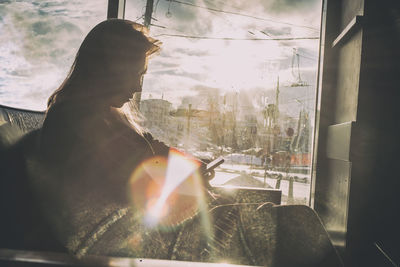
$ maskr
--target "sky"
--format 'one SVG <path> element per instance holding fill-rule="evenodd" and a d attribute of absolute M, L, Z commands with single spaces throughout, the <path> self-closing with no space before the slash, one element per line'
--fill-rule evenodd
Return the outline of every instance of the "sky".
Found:
<path fill-rule="evenodd" d="M 107 0 L 86 1 L 78 0 L 52 0 L 14 1 L 0 0 L 0 104 L 27 109 L 45 110 L 47 99 L 50 95 L 61 83 L 66 76 L 79 46 L 85 36 L 91 28 L 106 17 Z"/>
<path fill-rule="evenodd" d="M 306 39 L 290 41 L 276 41 L 270 39 L 283 38 L 314 38 L 319 36 L 321 0 L 250 0 L 246 1 L 234 0 L 229 1 L 215 0 L 184 0 L 180 1 L 154 0 L 154 12 L 149 34 L 163 42 L 161 53 L 151 59 L 143 86 L 143 98 L 164 98 L 177 107 L 182 103 L 182 99 L 189 96 L 195 97 L 209 90 L 217 91 L 221 94 L 232 92 L 246 92 L 262 96 L 263 101 L 273 101 L 272 92 L 276 86 L 278 75 L 281 87 L 293 92 L 302 102 L 314 95 L 319 39 Z M 49 96 L 61 83 L 67 74 L 80 43 L 91 28 L 106 17 L 107 0 L 49 0 L 0 0 L 0 104 L 35 110 L 44 110 Z M 125 18 L 142 23 L 146 0 L 127 0 Z M 311 86 L 305 87 L 290 87 L 297 79 L 299 72 L 303 81 Z M 286 102 L 294 101 L 288 95 Z M 298 52 L 299 57 L 293 55 Z"/>

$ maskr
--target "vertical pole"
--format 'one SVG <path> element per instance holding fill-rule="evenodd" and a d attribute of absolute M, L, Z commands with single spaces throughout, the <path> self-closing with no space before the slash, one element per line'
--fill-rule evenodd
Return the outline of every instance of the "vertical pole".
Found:
<path fill-rule="evenodd" d="M 275 114 L 275 122 L 276 126 L 278 124 L 279 110 L 279 92 L 280 94 L 279 85 L 279 75 L 277 78 L 276 96 L 275 102 L 276 102 L 275 104 L 276 110 L 274 114 Z"/>
<path fill-rule="evenodd" d="M 293 204 L 294 198 L 293 191 L 293 187 L 294 179 L 291 175 L 289 178 L 288 196 L 287 204 Z"/>
<path fill-rule="evenodd" d="M 151 24 L 151 20 L 153 11 L 153 0 L 147 0 L 145 13 L 144 22 L 144 27 L 145 25 L 148 29 L 149 28 Z"/>
<path fill-rule="evenodd" d="M 107 15 L 107 19 L 116 18 L 118 17 L 118 10 L 119 0 L 108 0 L 108 6 Z"/>
<path fill-rule="evenodd" d="M 190 104 L 188 105 L 187 118 L 187 127 L 186 136 L 185 149 L 187 150 L 189 149 L 190 133 L 190 122 L 192 114 L 192 104 Z"/>
<path fill-rule="evenodd" d="M 275 185 L 275 189 L 280 189 L 281 182 L 282 178 L 280 175 L 278 175 L 277 180 Z"/>
<path fill-rule="evenodd" d="M 278 75 L 277 80 L 276 94 L 275 105 L 275 110 L 273 110 L 273 117 L 272 119 L 274 123 L 272 125 L 273 140 L 272 145 L 272 149 L 276 151 L 278 146 L 278 133 L 276 132 L 279 127 L 278 123 L 279 115 L 279 92 L 280 94 L 279 85 L 279 77 Z"/>
<path fill-rule="evenodd" d="M 119 0 L 118 13 L 118 18 L 123 19 L 125 19 L 125 12 L 126 0 Z"/>
<path fill-rule="evenodd" d="M 153 0 L 147 0 L 145 13 L 144 22 L 144 27 L 145 25 L 148 29 L 150 27 L 153 9 Z M 140 92 L 136 92 L 134 98 L 135 103 L 138 109 L 140 108 L 141 95 L 143 84 L 143 78 L 140 83 Z M 127 0 L 123 0 L 124 2 Z"/>
<path fill-rule="evenodd" d="M 297 61 L 298 77 L 298 83 L 299 83 L 301 87 L 302 85 L 303 87 L 301 78 L 300 73 L 300 61 L 299 63 L 300 59 L 299 55 L 296 50 Z"/>
<path fill-rule="evenodd" d="M 108 6 L 107 15 L 107 19 L 117 18 L 124 19 L 125 13 L 125 4 L 126 0 L 108 0 Z"/>

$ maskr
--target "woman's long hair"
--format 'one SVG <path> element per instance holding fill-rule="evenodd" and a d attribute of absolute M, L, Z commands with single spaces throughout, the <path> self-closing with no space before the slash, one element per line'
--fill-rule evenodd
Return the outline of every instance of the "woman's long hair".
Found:
<path fill-rule="evenodd" d="M 147 28 L 141 25 L 128 20 L 115 19 L 111 19 L 102 22 L 97 25 L 91 30 L 82 43 L 78 51 L 73 64 L 67 77 L 61 85 L 50 97 L 48 101 L 48 110 L 59 103 L 66 101 L 73 101 L 79 99 L 87 101 L 90 106 L 90 99 L 99 97 L 113 89 L 105 86 L 100 86 L 100 88 L 80 88 L 79 83 L 85 80 L 97 86 L 104 84 L 104 82 L 117 80 L 119 76 L 127 75 L 127 69 L 132 73 L 132 69 L 140 67 L 136 65 L 142 57 L 147 57 L 159 50 L 159 42 L 147 36 Z"/>
<path fill-rule="evenodd" d="M 159 50 L 159 42 L 147 36 L 147 28 L 141 25 L 128 20 L 114 19 L 109 19 L 98 24 L 90 31 L 80 46 L 68 75 L 59 88 L 48 98 L 47 113 L 61 104 L 65 103 L 71 106 L 81 107 L 83 106 L 90 110 L 90 105 L 94 105 L 102 98 L 107 97 L 117 92 L 119 83 L 127 75 L 132 75 L 133 72 L 138 71 L 143 67 L 143 60 Z M 127 119 L 133 124 L 136 123 L 130 119 Z"/>

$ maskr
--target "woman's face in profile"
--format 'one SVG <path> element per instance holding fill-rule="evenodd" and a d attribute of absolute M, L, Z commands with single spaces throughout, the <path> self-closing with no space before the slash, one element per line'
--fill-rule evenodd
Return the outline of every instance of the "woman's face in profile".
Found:
<path fill-rule="evenodd" d="M 121 78 L 118 82 L 110 89 L 114 91 L 111 97 L 111 106 L 119 108 L 125 103 L 129 101 L 133 96 L 134 92 L 140 92 L 144 75 L 147 70 L 147 62 L 146 57 L 140 60 L 136 59 L 134 64 L 124 64 L 125 68 L 123 69 L 124 75 L 121 75 Z"/>

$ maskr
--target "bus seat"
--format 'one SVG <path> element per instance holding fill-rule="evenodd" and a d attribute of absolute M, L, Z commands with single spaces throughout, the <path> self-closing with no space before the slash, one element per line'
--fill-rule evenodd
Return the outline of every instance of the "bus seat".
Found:
<path fill-rule="evenodd" d="M 37 246 L 37 236 L 48 236 L 48 229 L 42 220 L 35 203 L 32 191 L 29 184 L 27 174 L 26 163 L 27 155 L 31 153 L 35 150 L 37 141 L 38 129 L 42 126 L 44 118 L 44 112 L 39 112 L 12 108 L 0 105 L 0 201 L 0 210 L 2 219 L 0 223 L 0 247 L 4 247 L 18 249 L 31 249 Z M 43 241 L 41 245 L 43 249 L 52 248 L 53 244 L 48 245 Z M 53 240 L 50 238 L 42 238 L 41 240 Z"/>
<path fill-rule="evenodd" d="M 44 118 L 45 113 L 40 111 L 34 111 L 26 110 L 15 108 L 0 105 L 0 126 L 8 123 L 14 127 L 18 128 L 24 133 L 40 128 L 43 124 Z"/>
<path fill-rule="evenodd" d="M 246 211 L 241 213 L 248 215 L 246 216 L 241 216 L 241 220 L 245 237 L 248 245 L 258 259 L 258 263 L 269 266 L 322 266 L 326 267 L 333 266 L 342 266 L 341 260 L 337 252 L 333 246 L 326 230 L 316 212 L 309 207 L 304 205 L 267 205 L 245 207 Z M 264 248 L 269 248 L 269 251 L 263 251 Z M 251 240 L 259 240 L 259 242 L 254 242 Z M 248 216 L 250 213 L 254 216 Z"/>
<path fill-rule="evenodd" d="M 263 204 L 242 202 L 242 203 L 225 204 L 218 205 L 210 211 L 210 216 L 214 230 L 212 236 L 207 245 L 202 245 L 201 225 L 195 220 L 186 224 L 180 232 L 178 240 L 173 249 L 172 259 L 177 260 L 211 261 L 220 261 L 225 258 L 227 262 L 260 266 L 279 267 L 302 267 L 338 267 L 343 265 L 341 260 L 329 237 L 327 232 L 317 214 L 310 207 L 303 205 L 275 205 L 269 202 Z"/>

